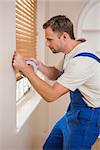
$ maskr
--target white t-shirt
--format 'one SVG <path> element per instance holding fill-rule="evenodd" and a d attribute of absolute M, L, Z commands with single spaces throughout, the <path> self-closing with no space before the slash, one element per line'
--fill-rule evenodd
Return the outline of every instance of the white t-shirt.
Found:
<path fill-rule="evenodd" d="M 71 90 L 71 91 L 75 91 L 77 88 L 81 92 L 84 98 L 84 100 L 89 107 L 95 107 L 93 108 L 100 107 L 100 63 L 95 60 L 95 59 L 88 57 L 82 56 L 84 57 L 77 56 L 79 57 L 72 58 L 79 53 L 84 52 L 90 52 L 95 54 L 95 52 L 86 49 L 87 42 L 85 42 L 80 44 L 77 47 L 68 54 L 65 57 L 63 68 L 64 69 L 64 73 L 58 78 L 57 82 L 64 86 L 65 87 Z"/>

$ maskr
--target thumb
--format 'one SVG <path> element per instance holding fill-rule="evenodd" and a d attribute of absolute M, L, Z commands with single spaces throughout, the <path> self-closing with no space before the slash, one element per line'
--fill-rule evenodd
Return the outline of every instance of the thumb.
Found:
<path fill-rule="evenodd" d="M 28 60 L 32 61 L 37 65 L 41 64 L 39 63 L 41 62 L 34 58 L 25 58 L 25 61 L 29 61 Z"/>

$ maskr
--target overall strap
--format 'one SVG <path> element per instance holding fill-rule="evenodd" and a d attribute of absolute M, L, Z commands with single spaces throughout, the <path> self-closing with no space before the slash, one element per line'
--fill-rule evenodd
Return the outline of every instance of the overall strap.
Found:
<path fill-rule="evenodd" d="M 100 58 L 99 58 L 94 54 L 87 52 L 84 52 L 80 53 L 74 56 L 73 58 L 74 58 L 78 56 L 83 56 L 90 57 L 94 59 L 100 63 Z"/>
<path fill-rule="evenodd" d="M 94 59 L 100 63 L 100 58 L 95 55 L 95 54 L 87 52 L 84 52 L 80 53 L 74 56 L 73 58 L 80 56 L 84 56 L 82 57 L 86 56 L 84 57 L 89 57 Z M 61 73 L 62 75 L 64 72 L 64 70 L 62 70 Z M 66 55 L 66 53 L 64 56 L 64 60 Z"/>
<path fill-rule="evenodd" d="M 75 108 L 79 106 L 79 107 L 84 108 L 84 107 L 87 108 L 88 107 L 86 103 L 85 103 L 83 99 L 83 95 L 81 93 L 77 88 L 74 92 L 70 91 L 70 94 L 71 102 L 69 106 L 67 111 L 70 111 L 72 109 L 70 108 Z M 73 58 L 80 56 L 93 58 L 94 59 L 98 62 L 100 63 L 100 58 L 99 58 L 94 54 L 87 52 L 83 52 L 81 53 L 80 53 L 74 56 Z"/>

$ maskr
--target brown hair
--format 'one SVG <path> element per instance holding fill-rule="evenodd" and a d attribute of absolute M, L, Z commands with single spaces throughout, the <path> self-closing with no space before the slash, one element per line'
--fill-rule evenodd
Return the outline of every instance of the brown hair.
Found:
<path fill-rule="evenodd" d="M 56 32 L 60 33 L 67 32 L 69 34 L 70 38 L 75 40 L 75 38 L 73 28 L 73 24 L 70 19 L 63 15 L 57 15 L 59 16 L 55 16 L 53 17 L 43 24 L 43 29 L 45 29 L 50 26 L 53 31 Z"/>

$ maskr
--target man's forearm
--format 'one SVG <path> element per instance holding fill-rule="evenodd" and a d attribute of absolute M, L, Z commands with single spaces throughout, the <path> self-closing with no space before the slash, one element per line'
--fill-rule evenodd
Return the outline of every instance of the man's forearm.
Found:
<path fill-rule="evenodd" d="M 57 99 L 56 95 L 52 86 L 51 86 L 47 83 L 39 78 L 33 71 L 30 67 L 27 67 L 24 72 L 24 75 L 27 77 L 31 84 L 34 88 L 47 102 L 51 102 Z"/>
<path fill-rule="evenodd" d="M 57 80 L 60 75 L 61 75 L 61 71 L 54 67 L 47 66 L 43 64 L 39 69 L 49 80 Z"/>

